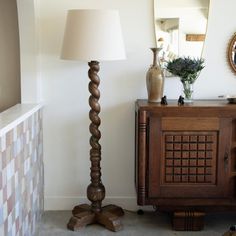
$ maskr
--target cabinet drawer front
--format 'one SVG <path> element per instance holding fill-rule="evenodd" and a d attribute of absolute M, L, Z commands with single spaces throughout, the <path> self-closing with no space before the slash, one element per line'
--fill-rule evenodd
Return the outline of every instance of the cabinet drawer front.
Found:
<path fill-rule="evenodd" d="M 219 119 L 210 117 L 208 118 L 202 118 L 184 117 L 164 117 L 163 119 L 162 117 L 161 128 L 163 130 L 173 130 L 171 131 L 180 130 L 192 130 L 190 131 L 199 130 L 219 130 Z"/>

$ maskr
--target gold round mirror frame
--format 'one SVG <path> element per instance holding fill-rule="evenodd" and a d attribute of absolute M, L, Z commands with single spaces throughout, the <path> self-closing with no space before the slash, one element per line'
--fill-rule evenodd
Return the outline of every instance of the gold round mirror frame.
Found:
<path fill-rule="evenodd" d="M 235 54 L 234 56 L 236 61 L 236 59 L 236 33 L 235 33 L 229 42 L 227 53 L 228 61 L 231 68 L 234 73 L 236 74 L 236 62 L 235 60 L 234 62 L 233 58 L 232 54 L 234 50 Z"/>

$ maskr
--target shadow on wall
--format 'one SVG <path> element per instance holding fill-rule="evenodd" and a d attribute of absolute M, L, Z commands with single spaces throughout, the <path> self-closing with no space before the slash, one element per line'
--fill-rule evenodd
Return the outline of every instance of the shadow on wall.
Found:
<path fill-rule="evenodd" d="M 12 0 L 10 1 L 0 1 L 0 63 L 0 112 L 16 104 L 21 102 L 20 75 L 20 58 L 19 39 L 18 18 L 16 0 Z"/>
<path fill-rule="evenodd" d="M 102 171 L 103 175 L 102 177 L 106 190 L 108 196 L 131 196 L 135 194 L 134 185 L 134 149 L 135 127 L 135 115 L 134 102 L 125 102 L 103 110 L 101 115 L 100 115 L 102 122 L 101 130 L 102 134 L 101 144 L 102 146 Z"/>

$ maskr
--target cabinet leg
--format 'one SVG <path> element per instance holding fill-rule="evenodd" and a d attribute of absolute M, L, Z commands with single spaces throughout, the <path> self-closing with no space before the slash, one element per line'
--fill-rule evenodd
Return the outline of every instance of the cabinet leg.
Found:
<path fill-rule="evenodd" d="M 179 211 L 173 213 L 172 222 L 173 229 L 179 231 L 199 231 L 203 229 L 204 227 L 204 218 L 205 214 L 204 212 L 188 211 Z"/>
<path fill-rule="evenodd" d="M 137 210 L 137 212 L 138 215 L 143 215 L 144 213 L 145 212 L 141 209 Z"/>

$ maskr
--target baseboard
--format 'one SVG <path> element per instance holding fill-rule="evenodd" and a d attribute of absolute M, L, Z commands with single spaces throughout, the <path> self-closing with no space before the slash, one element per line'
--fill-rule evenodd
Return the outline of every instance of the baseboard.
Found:
<path fill-rule="evenodd" d="M 86 197 L 66 197 L 60 196 L 62 197 L 54 196 L 47 196 L 45 197 L 44 208 L 46 210 L 72 210 L 75 205 L 86 203 L 90 204 Z M 139 209 L 148 210 L 148 211 L 153 210 L 153 208 L 149 206 L 138 206 L 137 203 L 136 197 L 111 197 L 107 196 L 103 202 L 103 205 L 112 204 L 114 204 L 121 207 L 126 210 L 135 211 Z"/>

